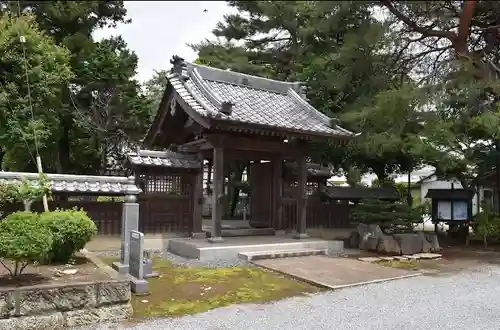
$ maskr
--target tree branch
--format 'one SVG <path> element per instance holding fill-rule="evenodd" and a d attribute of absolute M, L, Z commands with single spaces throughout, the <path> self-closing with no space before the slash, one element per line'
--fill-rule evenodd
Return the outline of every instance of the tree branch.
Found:
<path fill-rule="evenodd" d="M 380 0 L 381 4 L 385 6 L 391 13 L 404 23 L 414 31 L 419 33 L 427 37 L 431 37 L 446 38 L 453 42 L 457 35 L 453 32 L 449 31 L 442 31 L 430 29 L 427 27 L 423 27 L 412 21 L 409 17 L 405 16 L 402 12 L 395 8 L 391 0 Z"/>
<path fill-rule="evenodd" d="M 465 1 L 464 8 L 459 21 L 458 35 L 455 35 L 453 42 L 455 50 L 458 55 L 465 55 L 468 51 L 467 46 L 467 42 L 469 35 L 471 22 L 476 4 L 476 0 L 469 0 Z"/>

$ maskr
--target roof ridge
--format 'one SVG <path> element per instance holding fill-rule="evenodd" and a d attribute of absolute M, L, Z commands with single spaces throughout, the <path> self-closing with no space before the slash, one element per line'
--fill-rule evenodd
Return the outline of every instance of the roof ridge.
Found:
<path fill-rule="evenodd" d="M 287 90 L 291 88 L 299 92 L 303 82 L 290 82 L 261 77 L 240 72 L 225 70 L 209 66 L 186 62 L 187 67 L 197 68 L 200 75 L 205 80 L 209 80 L 251 88 L 275 92 L 283 94 L 287 94 Z"/>
<path fill-rule="evenodd" d="M 337 129 L 349 134 L 354 134 L 354 133 L 335 124 L 332 124 L 332 118 L 322 113 L 314 107 L 298 93 L 293 89 L 290 88 L 288 91 L 288 95 L 297 103 L 310 113 L 312 115 L 324 124 L 330 127 L 333 126 Z"/>

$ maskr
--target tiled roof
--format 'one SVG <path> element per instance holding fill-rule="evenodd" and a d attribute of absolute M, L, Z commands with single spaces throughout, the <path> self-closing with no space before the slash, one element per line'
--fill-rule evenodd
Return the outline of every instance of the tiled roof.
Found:
<path fill-rule="evenodd" d="M 162 167 L 183 168 L 187 168 L 200 169 L 200 163 L 196 157 L 192 155 L 175 152 L 169 150 L 161 151 L 143 150 L 139 150 L 137 153 L 128 153 L 128 160 L 132 165 L 139 166 L 157 166 Z"/>
<path fill-rule="evenodd" d="M 62 174 L 46 174 L 47 178 L 51 185 L 52 192 L 56 193 L 60 192 L 80 194 L 127 195 L 138 195 L 141 191 L 136 185 L 133 177 L 90 176 Z M 0 171 L 0 184 L 11 183 L 20 183 L 24 180 L 28 180 L 31 184 L 38 185 L 39 173 L 7 172 Z"/>
<path fill-rule="evenodd" d="M 439 200 L 470 200 L 473 198 L 474 194 L 473 190 L 461 189 L 429 189 L 425 197 L 425 198 L 429 198 Z"/>
<path fill-rule="evenodd" d="M 255 124 L 307 133 L 337 136 L 353 136 L 354 134 L 336 125 L 332 126 L 331 119 L 314 108 L 304 99 L 302 86 L 298 83 L 283 82 L 194 64 L 177 59 L 172 70 L 167 76 L 169 81 L 175 90 L 191 108 L 204 117 L 216 117 L 221 120 L 229 120 L 235 122 Z M 220 110 L 225 107 L 231 108 L 229 115 Z"/>

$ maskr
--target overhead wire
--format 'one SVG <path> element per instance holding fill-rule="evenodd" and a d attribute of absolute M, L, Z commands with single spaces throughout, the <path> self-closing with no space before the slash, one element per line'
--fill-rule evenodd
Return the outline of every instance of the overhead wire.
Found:
<path fill-rule="evenodd" d="M 26 53 L 26 49 L 25 44 L 26 40 L 24 36 L 23 37 L 18 29 L 18 35 L 22 50 L 23 54 L 24 69 L 27 88 L 29 110 L 31 115 L 32 123 L 34 124 L 35 121 L 31 93 L 31 89 L 29 80 L 28 63 Z M 33 132 L 36 156 L 40 158 L 38 143 L 37 134 L 35 125 L 33 125 Z M 17 1 L 18 5 L 18 18 L 21 18 L 21 9 L 20 0 Z"/>

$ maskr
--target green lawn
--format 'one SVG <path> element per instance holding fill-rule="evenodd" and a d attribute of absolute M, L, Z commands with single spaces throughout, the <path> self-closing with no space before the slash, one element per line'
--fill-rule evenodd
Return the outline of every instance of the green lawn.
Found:
<path fill-rule="evenodd" d="M 204 312 L 219 307 L 242 303 L 262 303 L 304 294 L 319 292 L 321 289 L 272 272 L 255 267 L 237 267 L 213 269 L 198 267 L 181 267 L 172 265 L 169 261 L 155 258 L 153 268 L 162 275 L 158 278 L 149 279 L 149 288 L 150 294 L 146 296 L 133 296 L 132 303 L 134 310 L 134 318 L 160 317 L 177 316 Z M 111 263 L 117 259 L 101 258 L 107 263 Z"/>

